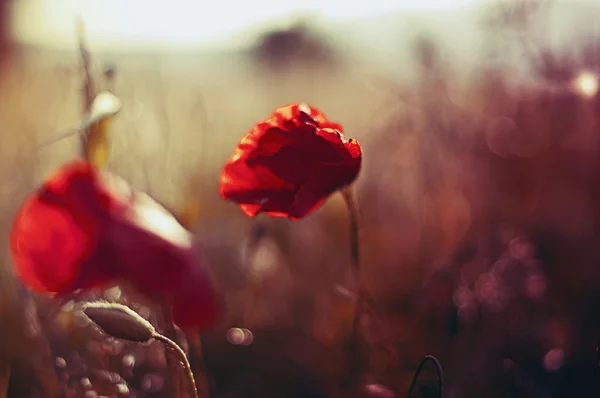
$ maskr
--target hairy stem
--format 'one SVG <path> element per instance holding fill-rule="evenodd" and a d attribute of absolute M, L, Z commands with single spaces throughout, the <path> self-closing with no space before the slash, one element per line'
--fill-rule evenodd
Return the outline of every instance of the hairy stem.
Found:
<path fill-rule="evenodd" d="M 425 364 L 429 361 L 433 364 L 436 370 L 437 375 L 438 379 L 438 398 L 442 398 L 443 388 L 443 374 L 442 367 L 440 363 L 436 357 L 432 355 L 426 355 L 419 364 L 411 382 L 407 395 L 407 398 L 411 398 L 413 392 L 417 384 L 418 379 L 423 368 Z"/>
<path fill-rule="evenodd" d="M 246 244 L 245 256 L 243 260 L 246 271 L 250 273 L 249 289 L 250 287 L 249 295 L 245 309 L 241 316 L 241 320 L 240 322 L 243 327 L 251 328 L 255 312 L 256 306 L 262 287 L 262 280 L 253 268 L 253 263 L 254 257 L 260 247 L 268 232 L 267 228 L 263 225 L 258 223 L 253 225 L 253 226 L 249 233 Z"/>
<path fill-rule="evenodd" d="M 178 362 L 172 356 L 166 355 L 167 364 L 170 370 L 173 388 L 174 396 L 177 398 L 183 397 L 182 382 L 180 375 L 180 366 Z M 165 336 L 173 341 L 177 341 L 177 329 L 171 317 L 171 312 L 169 306 L 164 305 L 163 308 L 163 315 L 165 323 L 164 332 Z"/>
<path fill-rule="evenodd" d="M 360 258 L 358 230 L 358 207 L 356 203 L 355 197 L 351 187 L 346 187 L 341 192 L 345 201 L 348 211 L 350 226 L 350 243 L 351 265 L 352 271 L 356 282 L 361 289 L 362 287 L 362 283 L 360 275 Z"/>
<path fill-rule="evenodd" d="M 355 380 L 364 365 L 365 359 L 365 354 L 362 343 L 360 325 L 362 313 L 369 304 L 367 295 L 363 283 L 361 275 L 359 241 L 359 224 L 358 209 L 353 191 L 351 187 L 346 187 L 341 192 L 346 204 L 348 211 L 350 225 L 349 229 L 350 233 L 350 244 L 351 268 L 358 291 L 354 316 L 348 349 L 349 365 L 348 373 L 343 381 L 343 386 L 350 386 Z"/>
<path fill-rule="evenodd" d="M 185 373 L 190 386 L 191 391 L 194 398 L 199 398 L 193 373 L 189 362 L 185 353 L 174 341 L 163 335 L 156 333 L 153 336 L 154 339 L 160 341 L 176 353 L 184 367 Z"/>

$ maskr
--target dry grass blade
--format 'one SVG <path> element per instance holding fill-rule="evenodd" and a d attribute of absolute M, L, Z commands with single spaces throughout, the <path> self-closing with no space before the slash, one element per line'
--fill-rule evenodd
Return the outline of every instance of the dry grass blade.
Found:
<path fill-rule="evenodd" d="M 108 127 L 110 123 L 110 117 L 105 117 L 98 120 L 91 121 L 82 136 L 82 150 L 85 157 L 93 164 L 99 167 L 105 166 L 108 161 L 108 153 L 109 145 L 107 135 Z M 87 45 L 85 34 L 85 26 L 82 20 L 77 20 L 77 28 L 79 47 L 81 58 L 81 65 L 83 80 L 82 92 L 83 92 L 84 115 L 90 115 L 93 109 L 94 99 L 96 98 L 95 91 L 95 86 L 91 70 L 91 57 Z"/>

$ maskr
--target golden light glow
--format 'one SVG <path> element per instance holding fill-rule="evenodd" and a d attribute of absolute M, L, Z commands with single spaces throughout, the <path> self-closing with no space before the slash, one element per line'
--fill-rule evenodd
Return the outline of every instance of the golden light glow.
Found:
<path fill-rule="evenodd" d="M 588 97 L 592 97 L 596 95 L 598 91 L 599 87 L 599 76 L 591 72 L 581 72 L 576 78 L 574 82 L 575 89 L 584 96 Z"/>
<path fill-rule="evenodd" d="M 173 243 L 184 247 L 188 247 L 192 245 L 192 235 L 178 223 L 175 217 L 149 196 L 143 193 L 139 192 L 135 194 L 133 210 L 131 215 L 132 219 L 137 225 L 150 231 Z"/>

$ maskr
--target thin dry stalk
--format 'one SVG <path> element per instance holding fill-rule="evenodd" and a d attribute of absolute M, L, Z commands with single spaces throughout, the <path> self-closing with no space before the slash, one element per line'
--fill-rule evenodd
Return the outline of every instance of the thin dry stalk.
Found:
<path fill-rule="evenodd" d="M 95 96 L 95 87 L 93 77 L 91 73 L 91 56 L 88 49 L 85 31 L 85 25 L 82 19 L 77 19 L 77 32 L 80 56 L 81 58 L 81 74 L 83 81 L 82 91 L 83 105 L 83 114 L 85 115 L 89 111 Z"/>
<path fill-rule="evenodd" d="M 81 136 L 82 142 L 82 152 L 85 158 L 97 166 L 103 166 L 107 163 L 108 151 L 108 145 L 107 132 L 111 117 L 105 117 L 95 123 L 90 124 Z M 89 114 L 96 95 L 96 86 L 93 78 L 90 52 L 88 49 L 85 33 L 85 25 L 80 18 L 77 22 L 77 30 L 80 56 L 81 58 L 81 75 L 83 80 L 82 91 L 84 117 Z"/>

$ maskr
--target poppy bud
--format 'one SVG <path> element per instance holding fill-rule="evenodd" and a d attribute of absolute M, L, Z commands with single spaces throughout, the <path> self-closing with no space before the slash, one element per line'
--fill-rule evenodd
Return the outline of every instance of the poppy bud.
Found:
<path fill-rule="evenodd" d="M 106 333 L 111 336 L 117 338 L 137 342 L 147 342 L 154 336 L 156 332 L 154 327 L 146 320 L 130 308 L 121 304 L 113 303 L 94 302 L 85 304 L 82 310 L 85 315 Z"/>

